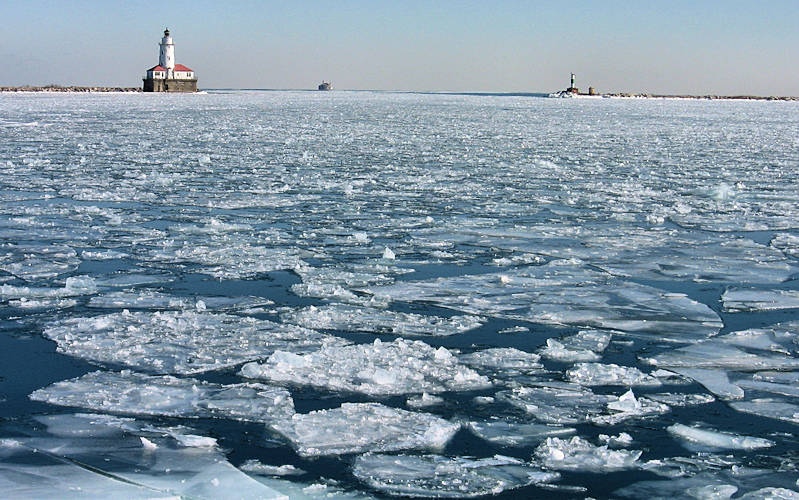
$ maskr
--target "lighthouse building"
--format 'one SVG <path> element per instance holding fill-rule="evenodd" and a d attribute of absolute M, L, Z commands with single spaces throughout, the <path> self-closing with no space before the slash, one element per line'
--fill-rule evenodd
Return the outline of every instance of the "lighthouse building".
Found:
<path fill-rule="evenodd" d="M 172 38 L 167 28 L 159 46 L 159 64 L 147 70 L 143 83 L 143 91 L 148 92 L 197 92 L 197 79 L 193 70 L 181 64 L 175 64 L 175 50 Z"/>

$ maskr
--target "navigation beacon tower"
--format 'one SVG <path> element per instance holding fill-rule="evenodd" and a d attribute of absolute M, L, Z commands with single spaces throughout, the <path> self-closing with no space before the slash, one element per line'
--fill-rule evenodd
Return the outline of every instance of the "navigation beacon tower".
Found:
<path fill-rule="evenodd" d="M 175 63 L 175 50 L 172 38 L 168 29 L 165 29 L 163 37 L 159 45 L 159 64 L 147 70 L 146 76 L 143 80 L 143 91 L 148 92 L 197 92 L 197 80 L 194 71 L 184 65 Z"/>

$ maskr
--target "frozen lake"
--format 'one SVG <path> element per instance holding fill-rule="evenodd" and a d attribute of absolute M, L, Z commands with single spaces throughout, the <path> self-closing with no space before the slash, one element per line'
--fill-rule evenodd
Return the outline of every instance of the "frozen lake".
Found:
<path fill-rule="evenodd" d="M 222 91 L 196 95 L 0 94 L 0 483 L 6 498 L 391 498 L 395 496 L 525 498 L 799 498 L 799 106 L 794 102 L 615 99 L 548 99 L 530 96 L 354 92 Z"/>

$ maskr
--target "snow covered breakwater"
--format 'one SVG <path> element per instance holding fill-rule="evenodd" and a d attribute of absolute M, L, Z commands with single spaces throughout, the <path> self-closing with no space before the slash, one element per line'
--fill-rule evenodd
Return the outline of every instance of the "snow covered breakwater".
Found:
<path fill-rule="evenodd" d="M 10 498 L 60 498 L 78 488 L 89 496 L 219 498 L 230 492 L 249 498 L 471 497 L 500 494 L 505 498 L 787 497 L 799 492 L 796 456 L 799 312 L 796 308 L 799 112 L 793 103 L 617 100 L 554 100 L 518 97 L 351 93 L 234 92 L 169 98 L 30 95 L 0 96 L 0 183 L 0 357 L 0 477 Z"/>

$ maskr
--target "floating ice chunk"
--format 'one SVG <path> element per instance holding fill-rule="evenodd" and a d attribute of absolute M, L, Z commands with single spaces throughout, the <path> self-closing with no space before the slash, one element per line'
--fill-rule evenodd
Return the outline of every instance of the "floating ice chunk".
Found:
<path fill-rule="evenodd" d="M 179 498 L 288 500 L 288 496 L 253 479 L 230 465 L 219 451 L 212 447 L 187 448 L 157 433 L 143 429 L 141 425 L 129 419 L 115 421 L 92 415 L 58 415 L 41 418 L 47 426 L 62 429 L 76 428 L 81 430 L 62 437 L 45 436 L 24 438 L 0 464 L 0 481 L 3 485 L 3 497 L 10 499 L 64 499 L 93 498 L 116 499 L 174 499 Z"/>
<path fill-rule="evenodd" d="M 602 425 L 614 425 L 627 419 L 655 415 L 665 413 L 669 411 L 669 406 L 644 397 L 636 398 L 631 389 L 619 397 L 611 396 L 611 400 L 607 404 L 607 409 L 616 412 L 609 415 L 598 415 L 591 418 L 592 423 Z"/>
<path fill-rule="evenodd" d="M 290 418 L 294 413 L 293 400 L 286 389 L 255 383 L 226 385 L 214 384 L 193 379 L 180 379 L 169 376 L 149 376 L 127 371 L 117 373 L 96 371 L 74 379 L 59 382 L 33 392 L 29 397 L 34 400 L 62 406 L 77 407 L 100 411 L 137 415 L 152 415 L 194 418 L 208 418 L 215 417 L 267 423 L 277 420 Z"/>
<path fill-rule="evenodd" d="M 735 401 L 728 404 L 737 411 L 795 423 L 799 423 L 799 405 L 772 398 L 759 398 L 746 401 Z"/>
<path fill-rule="evenodd" d="M 739 497 L 742 500 L 761 500 L 765 499 L 772 500 L 799 500 L 799 492 L 785 488 L 766 487 L 755 491 L 753 491 Z"/>
<path fill-rule="evenodd" d="M 665 352 L 650 358 L 641 358 L 646 362 L 661 367 L 674 368 L 678 367 L 751 371 L 766 370 L 790 370 L 799 369 L 799 358 L 793 355 L 795 339 L 799 338 L 799 322 L 790 322 L 776 325 L 767 328 L 753 329 L 735 332 L 692 345 Z"/>
<path fill-rule="evenodd" d="M 80 260 L 73 248 L 65 245 L 27 245 L 5 244 L 0 246 L 0 269 L 28 281 L 53 278 L 76 270 L 80 264 Z"/>
<path fill-rule="evenodd" d="M 543 369 L 543 365 L 539 362 L 540 356 L 534 353 L 530 353 L 513 348 L 490 348 L 459 356 L 461 361 L 470 366 L 476 368 L 491 369 L 497 371 L 511 372 L 511 374 L 521 372 L 526 373 L 540 371 Z"/>
<path fill-rule="evenodd" d="M 727 289 L 722 296 L 723 308 L 728 312 L 777 310 L 795 308 L 799 308 L 799 291 L 791 290 L 735 289 Z"/>
<path fill-rule="evenodd" d="M 93 297 L 88 301 L 88 307 L 112 309 L 113 308 L 163 310 L 178 310 L 195 309 L 199 311 L 212 310 L 233 310 L 257 307 L 274 304 L 268 299 L 257 297 L 200 297 L 196 296 L 188 297 L 170 295 L 152 290 L 142 290 L 138 291 L 122 291 L 108 293 Z"/>
<path fill-rule="evenodd" d="M 566 362 L 589 361 L 596 361 L 602 357 L 594 351 L 584 350 L 569 349 L 561 342 L 550 337 L 546 342 L 546 346 L 541 348 L 539 352 L 544 358 Z"/>
<path fill-rule="evenodd" d="M 433 415 L 390 408 L 377 403 L 343 403 L 340 408 L 314 411 L 307 414 L 295 414 L 289 419 L 275 422 L 272 427 L 289 440 L 299 454 L 306 457 L 355 453 L 393 451 L 411 449 L 442 449 L 461 426 L 460 424 L 452 423 Z"/>
<path fill-rule="evenodd" d="M 766 448 L 774 446 L 775 442 L 767 439 L 738 435 L 707 429 L 692 426 L 688 426 L 678 423 L 672 425 L 667 428 L 668 432 L 689 442 L 694 443 L 708 447 L 712 449 L 739 449 L 748 450 Z"/>
<path fill-rule="evenodd" d="M 575 385 L 569 388 L 561 387 L 516 387 L 510 390 L 500 392 L 496 394 L 497 398 L 521 409 L 542 422 L 556 424 L 575 424 L 589 422 L 592 418 L 604 413 L 606 404 L 616 399 L 612 396 L 595 394 L 589 390 Z"/>
<path fill-rule="evenodd" d="M 81 252 L 81 258 L 87 260 L 103 261 L 105 260 L 122 259 L 131 257 L 128 253 L 110 249 L 105 250 L 85 250 Z"/>
<path fill-rule="evenodd" d="M 564 362 L 597 361 L 600 359 L 600 354 L 608 345 L 611 339 L 611 333 L 594 330 L 583 330 L 574 335 L 565 337 L 557 340 L 552 338 L 547 339 L 546 346 L 542 347 L 539 352 L 545 358 Z"/>
<path fill-rule="evenodd" d="M 114 363 L 159 373 L 191 374 L 223 368 L 264 357 L 278 349 L 298 351 L 315 349 L 324 344 L 345 345 L 346 341 L 296 326 L 279 324 L 264 320 L 223 314 L 201 313 L 192 311 L 174 312 L 123 312 L 88 318 L 71 318 L 54 323 L 44 330 L 44 335 L 57 342 L 59 351 L 100 363 Z"/>
<path fill-rule="evenodd" d="M 0 297 L 7 299 L 31 299 L 35 298 L 50 299 L 55 299 L 65 297 L 70 297 L 95 294 L 97 290 L 95 282 L 93 278 L 85 276 L 67 278 L 64 288 L 15 286 L 6 284 L 0 286 Z"/>
<path fill-rule="evenodd" d="M 389 494 L 409 497 L 468 498 L 486 495 L 495 495 L 505 491 L 533 484 L 547 483 L 560 479 L 560 473 L 544 471 L 518 459 L 498 455 L 492 458 L 473 459 L 462 457 L 451 458 L 438 455 L 383 455 L 379 454 L 359 456 L 355 461 L 352 474 L 371 487 Z"/>
<path fill-rule="evenodd" d="M 167 243 L 160 249 L 152 252 L 149 258 L 153 261 L 172 264 L 184 262 L 198 264 L 202 267 L 197 271 L 221 279 L 244 279 L 253 278 L 260 274 L 281 270 L 297 269 L 305 265 L 300 259 L 296 250 L 290 249 L 272 248 L 260 245 L 253 245 L 246 243 L 235 243 L 225 239 L 215 246 L 185 242 L 171 246 Z"/>
<path fill-rule="evenodd" d="M 379 395 L 470 390 L 490 387 L 491 383 L 488 378 L 463 365 L 446 348 L 435 349 L 424 342 L 399 339 L 389 343 L 376 339 L 373 343 L 348 346 L 326 346 L 317 351 L 302 355 L 277 350 L 264 364 L 248 363 L 242 367 L 240 374 L 248 378 L 263 379 L 273 382 L 315 386 L 332 390 L 358 392 L 374 395 Z"/>
<path fill-rule="evenodd" d="M 728 374 L 722 370 L 681 368 L 676 368 L 675 371 L 698 382 L 715 395 L 725 400 L 739 399 L 744 397 L 744 390 L 739 386 L 730 382 Z"/>
<path fill-rule="evenodd" d="M 647 398 L 657 402 L 665 404 L 671 407 L 678 407 L 691 406 L 710 403 L 716 400 L 712 395 L 706 394 L 687 394 L 665 393 L 653 393 L 647 394 Z"/>
<path fill-rule="evenodd" d="M 764 392 L 768 392 L 792 397 L 799 398 L 799 387 L 794 383 L 786 383 L 788 384 L 761 381 L 755 380 L 740 379 L 736 380 L 736 384 L 740 387 L 747 390 L 754 390 Z"/>
<path fill-rule="evenodd" d="M 721 318 L 709 308 L 681 294 L 667 293 L 651 287 L 612 279 L 608 275 L 591 271 L 576 263 L 553 261 L 545 265 L 520 268 L 500 274 L 492 273 L 438 279 L 434 281 L 404 282 L 388 286 L 370 288 L 371 293 L 386 300 L 405 301 L 425 301 L 472 314 L 551 324 L 589 326 L 622 330 L 635 335 L 656 335 L 660 341 L 696 341 L 715 334 L 722 326 Z"/>
<path fill-rule="evenodd" d="M 396 257 L 395 253 L 389 248 L 385 246 L 382 256 L 383 259 L 392 260 L 394 260 Z"/>
<path fill-rule="evenodd" d="M 541 424 L 519 423 L 500 420 L 469 422 L 468 427 L 473 433 L 482 439 L 503 446 L 528 446 L 539 443 L 547 437 L 554 436 L 563 436 L 572 434 L 576 432 L 575 428 Z"/>
<path fill-rule="evenodd" d="M 406 402 L 406 405 L 412 408 L 422 408 L 426 407 L 439 405 L 443 403 L 444 399 L 440 397 L 429 394 L 425 392 L 419 396 L 409 397 Z"/>
<path fill-rule="evenodd" d="M 771 246 L 780 250 L 788 255 L 795 256 L 799 256 L 799 236 L 788 233 L 779 233 L 774 237 L 770 243 Z"/>
<path fill-rule="evenodd" d="M 656 378 L 646 374 L 634 367 L 621 366 L 614 364 L 588 363 L 577 363 L 571 369 L 566 372 L 566 377 L 570 382 L 586 386 L 612 385 L 635 386 L 660 386 L 661 382 Z"/>
<path fill-rule="evenodd" d="M 636 468 L 640 465 L 637 462 L 643 451 L 639 450 L 610 450 L 607 445 L 595 446 L 583 438 L 576 435 L 567 440 L 555 437 L 549 437 L 535 449 L 535 456 L 548 468 L 559 470 L 571 470 L 583 472 L 608 472 Z"/>
<path fill-rule="evenodd" d="M 796 473 L 768 470 L 750 469 L 738 466 L 720 468 L 724 463 L 697 463 L 699 473 L 694 472 L 671 478 L 667 480 L 647 481 L 638 482 L 613 492 L 613 497 L 634 498 L 634 499 L 649 498 L 656 500 L 678 499 L 721 500 L 729 499 L 737 493 L 736 499 L 799 499 L 799 494 L 787 487 L 795 485 Z M 690 459 L 681 459 L 681 467 L 690 462 Z"/>
<path fill-rule="evenodd" d="M 609 446 L 626 447 L 632 445 L 633 439 L 631 435 L 625 432 L 621 432 L 619 435 L 613 436 L 602 434 L 599 435 L 598 438 L 601 442 Z"/>
<path fill-rule="evenodd" d="M 336 304 L 321 306 L 310 306 L 303 309 L 282 314 L 281 319 L 285 322 L 293 323 L 309 328 L 360 331 L 376 333 L 390 333 L 398 335 L 425 335 L 442 336 L 451 335 L 476 328 L 482 325 L 483 321 L 475 316 L 453 316 L 448 318 L 408 313 L 395 312 L 377 308 Z"/>
<path fill-rule="evenodd" d="M 13 299 L 8 302 L 10 306 L 30 311 L 38 311 L 58 309 L 65 309 L 73 307 L 77 305 L 77 301 L 73 299 L 52 298 L 30 299 L 23 297 L 19 299 Z"/>
<path fill-rule="evenodd" d="M 241 470 L 253 474 L 272 476 L 292 476 L 305 474 L 307 472 L 292 465 L 288 464 L 277 466 L 264 464 L 254 459 L 249 459 L 237 467 Z"/>

